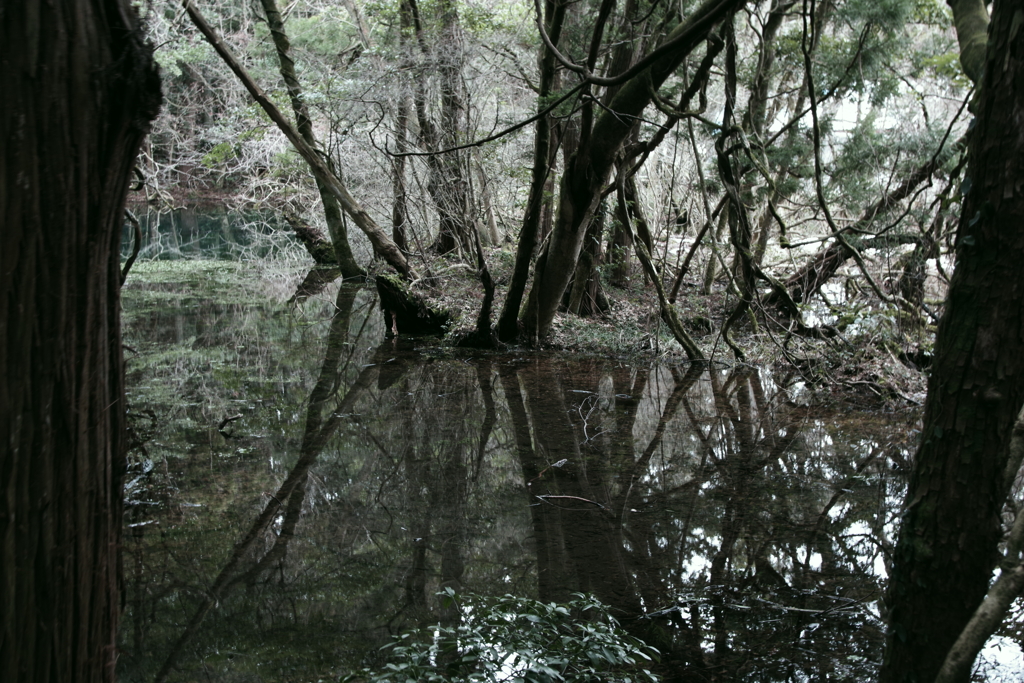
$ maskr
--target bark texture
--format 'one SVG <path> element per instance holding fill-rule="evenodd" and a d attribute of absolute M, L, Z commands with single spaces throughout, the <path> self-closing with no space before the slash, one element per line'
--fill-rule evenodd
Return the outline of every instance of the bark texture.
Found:
<path fill-rule="evenodd" d="M 540 235 L 546 206 L 545 196 L 550 180 L 552 161 L 552 128 L 557 125 L 552 116 L 542 116 L 536 123 L 534 141 L 534 164 L 531 175 L 531 183 L 522 227 L 517 245 L 514 270 L 497 327 L 497 338 L 504 342 L 513 341 L 518 335 L 518 318 L 530 271 L 530 263 Z M 540 74 L 540 82 L 538 94 L 538 110 L 546 106 L 545 99 L 555 90 L 558 78 L 553 51 L 542 46 L 538 63 Z M 545 4 L 546 26 L 550 39 L 557 45 L 560 38 L 566 11 L 566 3 L 562 0 L 547 0 Z"/>
<path fill-rule="evenodd" d="M 311 226 L 297 215 L 290 212 L 284 212 L 283 215 L 297 238 L 303 245 L 318 266 L 332 266 L 337 268 L 338 263 L 334 246 L 321 231 Z M 339 271 L 344 275 L 345 271 Z"/>
<path fill-rule="evenodd" d="M 890 629 L 881 681 L 934 681 L 943 659 L 983 599 L 996 561 L 1001 531 L 999 516 L 1008 488 L 1004 474 L 1013 424 L 1024 401 L 1024 271 L 1019 267 L 1024 254 L 1024 54 L 1024 13 L 1019 4 L 1003 0 L 995 4 L 984 79 L 969 151 L 970 189 L 964 200 L 958 236 L 957 261 L 938 335 L 926 406 L 922 438 L 908 492 L 889 591 Z"/>
<path fill-rule="evenodd" d="M 3 4 L 0 26 L 0 89 L 4 98 L 0 116 L 0 432 L 0 681 L 39 683 L 113 681 L 119 602 L 118 552 L 122 509 L 121 488 L 125 449 L 125 409 L 119 313 L 119 248 L 125 201 L 136 153 L 161 100 L 157 71 L 128 0 L 27 0 Z"/>
<path fill-rule="evenodd" d="M 1012 604 L 1024 589 L 1024 566 L 1021 555 L 1022 545 L 1024 541 L 1024 515 L 1018 510 L 1007 544 L 1006 553 L 1000 564 L 1001 573 L 988 592 L 984 600 L 949 652 L 935 683 L 953 683 L 969 678 L 975 659 L 993 633 L 1000 627 Z M 1005 473 L 1012 472 L 1014 478 L 1024 455 L 1024 422 L 1019 414 L 1011 439 L 1009 463 Z"/>

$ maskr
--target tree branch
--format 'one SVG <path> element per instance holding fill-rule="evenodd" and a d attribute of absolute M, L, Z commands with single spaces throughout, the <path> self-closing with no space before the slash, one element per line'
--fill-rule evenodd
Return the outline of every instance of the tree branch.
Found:
<path fill-rule="evenodd" d="M 960 61 L 964 72 L 976 86 L 979 82 L 985 63 L 990 18 L 984 0 L 947 0 L 947 4 L 952 8 L 954 24 L 960 49 Z"/>
<path fill-rule="evenodd" d="M 376 253 L 380 255 L 405 279 L 413 279 L 415 274 L 401 251 L 351 194 L 316 151 L 308 144 L 255 82 L 227 46 L 210 26 L 191 0 L 183 0 L 183 6 L 192 21 L 210 44 L 236 75 L 252 96 L 285 135 L 311 168 L 314 174 L 339 201 L 345 211 L 368 237 Z"/>
<path fill-rule="evenodd" d="M 1021 561 L 1021 547 L 1024 542 L 1024 510 L 1018 509 L 1008 542 L 1006 555 L 1001 566 L 1001 574 L 989 590 L 985 598 L 961 633 L 947 655 L 934 683 L 956 683 L 969 679 L 974 661 L 988 639 L 1001 624 L 1011 604 L 1024 589 L 1024 565 Z M 1024 449 L 1024 410 L 1015 421 L 1009 449 L 1010 453 L 1007 474 L 1013 468 L 1012 475 L 1008 478 L 1011 483 L 1019 467 Z M 1009 491 L 1008 485 L 1003 489 Z"/>
<path fill-rule="evenodd" d="M 691 361 L 697 361 L 704 360 L 704 356 L 696 344 L 683 327 L 673 305 L 669 302 L 659 275 L 642 240 L 633 235 L 632 239 L 636 253 L 644 269 L 656 288 L 662 317 L 668 325 L 674 337 L 682 347 Z M 626 205 L 625 196 L 624 176 L 620 175 L 616 183 L 619 208 L 625 229 L 632 234 L 633 230 Z"/>
<path fill-rule="evenodd" d="M 567 69 L 583 76 L 584 83 L 608 87 L 623 84 L 642 72 L 661 58 L 674 53 L 682 46 L 686 46 L 697 36 L 703 35 L 726 14 L 745 4 L 745 0 L 722 0 L 716 4 L 706 3 L 697 9 L 686 21 L 686 30 L 674 36 L 621 74 L 611 77 L 596 76 L 585 66 L 578 65 L 564 56 L 553 43 L 544 28 L 539 4 L 539 0 L 535 0 L 538 17 L 536 22 L 541 39 L 559 62 Z"/>

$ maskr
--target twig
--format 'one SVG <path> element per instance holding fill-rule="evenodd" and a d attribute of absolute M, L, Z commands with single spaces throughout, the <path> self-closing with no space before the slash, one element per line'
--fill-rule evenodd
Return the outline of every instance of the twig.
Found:
<path fill-rule="evenodd" d="M 604 505 L 595 501 L 580 497 L 568 495 L 563 495 L 546 494 L 534 496 L 539 500 L 565 510 L 578 510 L 582 508 L 568 508 L 552 503 L 551 500 L 562 500 L 580 502 L 595 506 L 601 509 L 605 509 Z"/>

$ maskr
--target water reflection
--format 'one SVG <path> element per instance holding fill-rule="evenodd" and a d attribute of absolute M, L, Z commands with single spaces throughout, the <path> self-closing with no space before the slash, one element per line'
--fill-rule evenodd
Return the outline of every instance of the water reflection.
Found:
<path fill-rule="evenodd" d="M 127 307 L 128 339 L 142 356 L 132 364 L 133 410 L 152 412 L 152 437 L 136 460 L 129 496 L 126 560 L 127 602 L 122 635 L 121 680 L 299 681 L 336 676 L 379 657 L 375 650 L 402 629 L 449 617 L 434 596 L 443 587 L 494 595 L 508 593 L 562 601 L 575 591 L 591 592 L 612 607 L 626 627 L 661 650 L 666 680 L 862 680 L 870 678 L 881 652 L 880 592 L 902 482 L 890 465 L 907 457 L 907 429 L 896 429 L 883 416 L 841 415 L 797 404 L 790 380 L 748 367 L 634 366 L 615 361 L 554 356 L 453 355 L 406 339 L 386 341 L 369 293 L 343 286 L 337 293 L 327 325 L 318 324 L 322 299 L 287 312 L 244 306 L 234 313 L 263 321 L 241 325 L 214 307 L 180 312 L 185 321 Z M 230 360 L 207 368 L 179 357 L 191 379 L 173 397 L 145 390 L 172 379 L 175 369 L 145 361 L 169 339 L 206 340 L 195 348 L 220 350 Z M 182 402 L 193 403 L 191 430 L 174 418 Z M 201 335 L 170 332 L 171 325 L 208 330 Z M 218 430 L 239 404 L 241 418 Z M 255 344 L 262 353 L 238 352 Z"/>
<path fill-rule="evenodd" d="M 245 251 L 254 249 L 254 243 L 261 241 L 260 237 L 280 228 L 280 219 L 272 212 L 260 211 L 238 212 L 221 207 L 200 207 L 184 206 L 169 210 L 158 210 L 146 205 L 135 205 L 141 239 L 139 246 L 141 259 L 175 259 L 205 257 L 233 258 Z M 135 231 L 129 223 L 122 228 L 121 253 L 123 259 L 132 255 L 135 245 Z M 257 254 L 266 251 L 256 248 Z"/>
<path fill-rule="evenodd" d="M 502 370 L 502 383 L 516 435 L 517 449 L 534 503 L 531 507 L 541 600 L 562 600 L 573 590 L 588 591 L 618 609 L 628 627 L 664 652 L 668 671 L 681 680 L 822 680 L 869 677 L 881 648 L 882 627 L 876 611 L 880 588 L 877 560 L 886 556 L 891 512 L 900 488 L 887 463 L 887 450 L 904 446 L 855 437 L 842 427 L 786 402 L 787 394 L 751 368 L 716 369 L 664 367 L 635 369 L 603 363 L 545 359 Z M 563 457 L 569 462 L 560 468 L 544 468 Z"/>

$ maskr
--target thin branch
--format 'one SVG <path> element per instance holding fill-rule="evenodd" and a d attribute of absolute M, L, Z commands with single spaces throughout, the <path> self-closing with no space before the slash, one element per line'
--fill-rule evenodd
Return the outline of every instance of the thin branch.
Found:
<path fill-rule="evenodd" d="M 835 237 L 852 256 L 870 287 L 883 302 L 896 305 L 896 297 L 888 297 L 871 276 L 860 252 L 854 248 L 844 236 L 834 220 L 824 194 L 822 176 L 820 126 L 818 118 L 815 88 L 813 78 L 810 44 L 814 37 L 808 33 L 808 23 L 813 33 L 813 19 L 815 11 L 816 0 L 808 0 L 804 0 L 802 49 L 804 60 L 812 121 L 812 135 L 814 155 L 814 175 L 816 196 L 828 226 Z"/>
<path fill-rule="evenodd" d="M 395 153 L 385 148 L 376 147 L 391 157 L 423 157 L 441 155 L 465 149 L 478 147 L 501 138 L 530 124 L 549 114 L 561 104 L 584 88 L 587 84 L 581 83 L 571 89 L 536 114 L 505 129 L 484 138 L 468 143 L 436 151 Z"/>
<path fill-rule="evenodd" d="M 679 290 L 693 258 L 704 237 L 717 219 L 718 214 L 725 206 L 729 198 L 723 195 L 714 211 L 707 219 L 701 229 L 695 237 L 694 242 L 691 246 L 679 270 L 669 296 L 669 304 L 675 304 Z"/>
<path fill-rule="evenodd" d="M 704 356 L 696 344 L 683 327 L 679 319 L 674 306 L 669 302 L 659 275 L 652 262 L 651 258 L 643 241 L 634 235 L 625 200 L 625 175 L 620 175 L 616 183 L 619 208 L 624 227 L 630 234 L 638 257 L 645 271 L 655 286 L 657 293 L 662 317 L 668 325 L 675 338 L 682 347 L 691 361 L 704 360 Z"/>
<path fill-rule="evenodd" d="M 138 219 L 131 210 L 125 209 L 125 216 L 133 227 L 133 249 L 132 253 L 126 261 L 122 269 L 120 279 L 120 284 L 123 285 L 141 249 L 142 233 L 140 223 Z"/>

